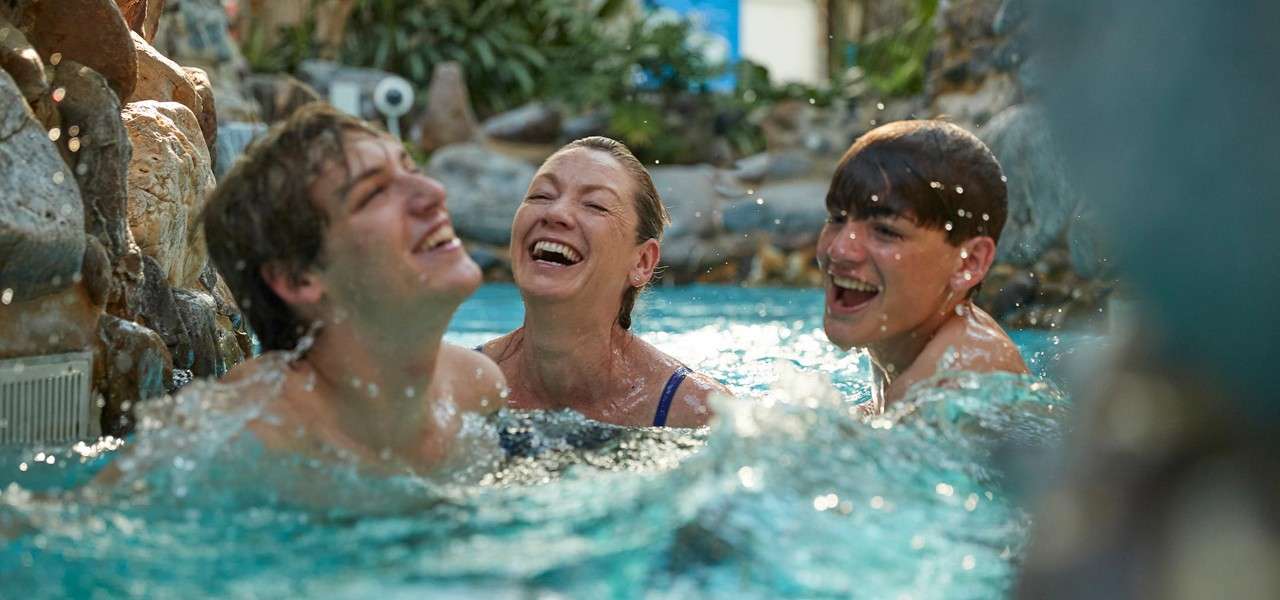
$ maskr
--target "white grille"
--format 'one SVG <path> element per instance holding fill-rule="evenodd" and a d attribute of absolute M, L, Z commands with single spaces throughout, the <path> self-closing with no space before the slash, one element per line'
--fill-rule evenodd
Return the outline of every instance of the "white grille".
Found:
<path fill-rule="evenodd" d="M 90 422 L 92 413 L 90 404 L 91 354 L 86 352 L 0 360 L 0 444 L 28 444 L 65 442 L 87 439 L 93 429 Z"/>

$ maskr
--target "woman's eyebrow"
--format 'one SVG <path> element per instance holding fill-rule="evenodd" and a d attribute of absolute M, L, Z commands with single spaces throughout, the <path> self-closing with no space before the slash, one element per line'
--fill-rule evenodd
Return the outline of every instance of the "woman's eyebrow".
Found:
<path fill-rule="evenodd" d="M 606 191 L 616 199 L 621 200 L 621 198 L 617 192 L 612 188 L 608 186 L 600 184 L 589 184 L 582 187 L 583 194 L 589 193 L 595 191 Z"/>
<path fill-rule="evenodd" d="M 339 199 L 345 201 L 351 190 L 361 183 L 378 175 L 384 170 L 384 166 L 380 165 L 369 168 L 358 175 L 350 179 L 337 189 L 337 194 Z"/>

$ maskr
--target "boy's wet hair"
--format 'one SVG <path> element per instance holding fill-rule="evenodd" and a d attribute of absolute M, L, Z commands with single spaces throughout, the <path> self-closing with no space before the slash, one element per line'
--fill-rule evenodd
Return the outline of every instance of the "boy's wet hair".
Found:
<path fill-rule="evenodd" d="M 974 135 L 954 124 L 935 120 L 897 121 L 877 128 L 859 137 L 840 160 L 826 198 L 827 209 L 830 215 L 849 217 L 856 220 L 892 216 L 907 218 L 920 226 L 944 231 L 948 242 L 954 246 L 973 237 L 987 236 L 998 242 L 1007 214 L 1007 190 L 1000 166 L 990 149 Z"/>
<path fill-rule="evenodd" d="M 309 187 L 327 166 L 335 163 L 346 169 L 344 137 L 352 134 L 377 136 L 386 135 L 365 122 L 341 112 L 327 104 L 317 103 L 302 107 L 251 145 L 213 192 L 202 215 L 210 258 L 229 286 L 254 330 L 264 351 L 293 349 L 311 326 L 298 316 L 267 284 L 261 273 L 263 265 L 275 265 L 291 277 L 299 277 L 308 269 L 322 264 L 327 215 L 316 203 Z"/>

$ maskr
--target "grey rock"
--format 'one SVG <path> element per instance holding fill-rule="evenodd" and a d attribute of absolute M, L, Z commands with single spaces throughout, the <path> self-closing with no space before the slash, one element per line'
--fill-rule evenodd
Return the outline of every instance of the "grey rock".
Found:
<path fill-rule="evenodd" d="M 95 364 L 102 368 L 95 368 L 94 388 L 105 400 L 101 420 L 103 434 L 122 435 L 132 429 L 132 408 L 143 401 L 163 395 L 171 378 L 172 366 L 164 344 L 159 335 L 142 325 L 109 315 L 103 315 L 99 322 L 97 341 L 95 345 Z"/>
<path fill-rule="evenodd" d="M 420 148 L 428 153 L 451 144 L 463 143 L 476 139 L 479 129 L 470 101 L 463 68 L 458 62 L 449 61 L 435 65 L 426 94 L 427 109 L 413 129 Z"/>
<path fill-rule="evenodd" d="M 1022 266 L 1030 266 L 1061 235 L 1079 204 L 1079 198 L 1071 186 L 1041 110 L 1033 105 L 1019 105 L 998 114 L 982 131 L 982 137 L 996 155 L 1008 180 L 1008 217 L 999 244 L 996 260 Z"/>
<path fill-rule="evenodd" d="M 173 366 L 180 369 L 190 369 L 195 359 L 190 336 L 185 323 L 179 313 L 173 291 L 168 284 L 164 270 L 153 257 L 143 256 L 144 277 L 140 301 L 141 305 L 138 315 L 139 322 L 156 332 L 164 342 L 172 358 Z"/>
<path fill-rule="evenodd" d="M 220 180 L 227 173 L 251 142 L 266 133 L 268 126 L 260 123 L 230 122 L 218 126 L 214 156 L 214 174 Z"/>
<path fill-rule="evenodd" d="M 768 233 L 780 248 L 793 249 L 812 243 L 826 220 L 825 198 L 829 183 L 819 180 L 798 180 L 762 186 L 753 197 L 732 202 L 724 208 L 722 220 L 724 228 L 728 233 L 743 234 L 759 231 Z"/>
<path fill-rule="evenodd" d="M 595 135 L 608 135 L 610 116 L 606 111 L 597 111 L 590 113 L 570 118 L 563 122 L 561 141 L 567 142 Z"/>
<path fill-rule="evenodd" d="M 9 73 L 21 90 L 25 99 L 31 102 L 46 92 L 48 85 L 44 64 L 32 46 L 21 32 L 0 17 L 0 69 Z"/>
<path fill-rule="evenodd" d="M 85 231 L 97 238 L 108 251 L 113 261 L 128 251 L 131 241 L 126 212 L 128 197 L 128 168 L 132 153 L 132 145 L 120 116 L 121 104 L 105 78 L 91 69 L 65 59 L 56 69 L 53 83 L 67 92 L 58 106 L 64 122 L 62 144 L 78 144 L 78 150 L 69 154 L 84 205 Z"/>
<path fill-rule="evenodd" d="M 195 290 L 178 288 L 173 290 L 173 296 L 177 309 L 190 337 L 193 358 L 190 369 L 196 377 L 217 377 L 225 373 L 226 369 L 218 344 L 219 338 L 216 321 L 216 302 L 210 294 Z"/>
<path fill-rule="evenodd" d="M 707 235 L 715 232 L 721 197 L 716 169 L 707 165 L 689 166 L 657 166 L 649 169 L 654 184 L 668 211 L 672 222 L 667 231 L 668 237 L 697 236 Z"/>
<path fill-rule="evenodd" d="M 453 144 L 439 150 L 432 156 L 427 168 L 428 172 L 442 183 L 447 191 L 454 228 L 465 239 L 501 246 L 508 244 L 513 217 L 536 171 L 533 166 L 491 151 L 478 144 Z"/>
<path fill-rule="evenodd" d="M 777 180 L 798 177 L 807 174 L 814 168 L 815 164 L 808 152 L 800 149 L 791 149 L 775 152 L 766 152 L 746 157 L 735 162 L 732 175 L 741 182 L 754 184 L 767 180 Z"/>
<path fill-rule="evenodd" d="M 33 298 L 67 287 L 80 271 L 85 249 L 83 205 L 73 176 L 43 128 L 34 118 L 15 82 L 7 73 L 0 71 L 0 258 L 0 290 L 13 289 L 10 302 Z"/>
<path fill-rule="evenodd" d="M 560 136 L 561 114 L 545 104 L 536 102 L 527 104 L 512 110 L 498 114 L 486 120 L 481 126 L 483 133 L 488 136 L 500 140 L 523 143 L 551 143 L 556 141 Z"/>

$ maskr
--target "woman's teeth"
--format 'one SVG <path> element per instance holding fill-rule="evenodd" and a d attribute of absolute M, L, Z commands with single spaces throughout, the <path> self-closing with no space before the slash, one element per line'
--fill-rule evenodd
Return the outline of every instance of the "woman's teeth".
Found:
<path fill-rule="evenodd" d="M 838 287 L 863 292 L 868 292 L 875 293 L 881 291 L 879 286 L 853 279 L 840 277 L 832 275 L 833 284 Z"/>
<path fill-rule="evenodd" d="M 580 254 L 570 247 L 564 244 L 543 240 L 535 243 L 532 250 L 532 254 L 535 259 L 546 259 L 565 264 L 575 264 L 581 260 Z"/>

